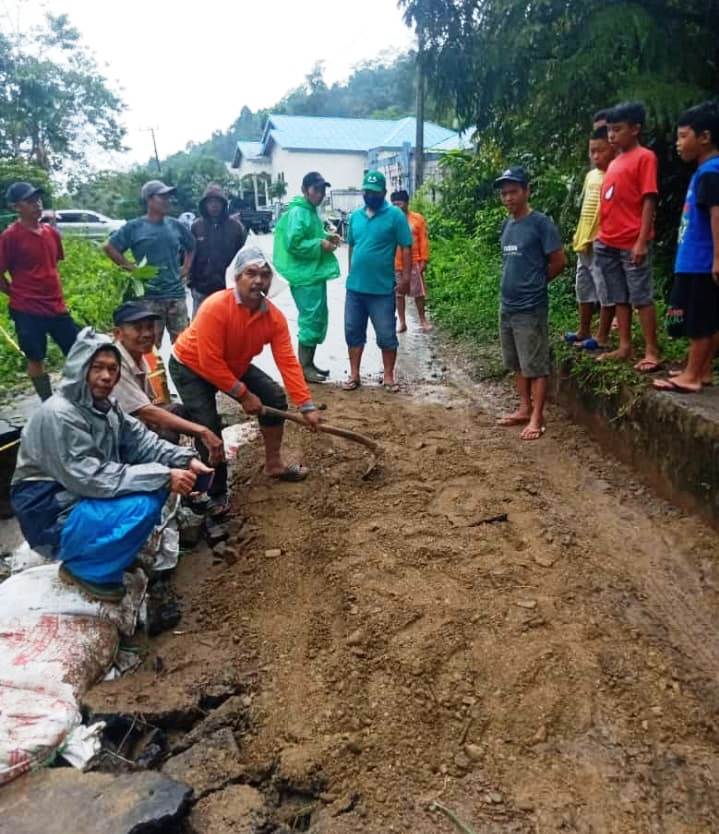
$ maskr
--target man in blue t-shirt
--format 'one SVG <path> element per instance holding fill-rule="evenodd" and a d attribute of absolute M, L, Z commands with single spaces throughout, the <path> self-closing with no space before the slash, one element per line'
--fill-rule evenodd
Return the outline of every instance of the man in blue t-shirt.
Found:
<path fill-rule="evenodd" d="M 158 274 L 147 283 L 143 303 L 160 317 L 155 321 L 155 344 L 159 348 L 165 328 L 169 333 L 172 343 L 188 325 L 188 320 L 185 285 L 192 262 L 195 240 L 189 229 L 175 218 L 169 216 L 170 198 L 177 190 L 155 179 L 144 184 L 141 190 L 141 198 L 146 207 L 146 215 L 129 221 L 111 236 L 103 248 L 114 263 L 131 272 L 145 257 L 148 265 L 160 268 Z M 128 262 L 123 253 L 129 249 L 132 253 L 136 263 Z M 182 267 L 180 263 L 181 253 L 184 253 Z"/>
<path fill-rule="evenodd" d="M 498 424 L 502 426 L 523 425 L 521 440 L 537 440 L 544 434 L 543 412 L 550 366 L 548 323 L 548 283 L 561 273 L 567 263 L 558 230 L 548 217 L 531 209 L 529 205 L 529 187 L 528 176 L 524 168 L 517 166 L 506 169 L 495 182 L 500 191 L 502 202 L 510 215 L 502 226 L 501 239 L 503 262 L 501 285 L 500 338 L 505 368 L 515 372 L 520 404 L 516 411 L 499 419 Z"/>
<path fill-rule="evenodd" d="M 372 321 L 383 359 L 383 383 L 385 390 L 395 393 L 399 390 L 394 374 L 398 342 L 396 334 L 396 289 L 407 291 L 410 282 L 412 234 L 407 220 L 402 210 L 386 202 L 386 183 L 384 175 L 377 171 L 369 170 L 364 175 L 362 187 L 365 206 L 354 211 L 350 217 L 347 238 L 349 246 L 349 272 L 346 284 L 345 319 L 345 336 L 349 352 L 350 376 L 343 386 L 345 390 L 356 390 L 360 385 L 360 365 L 366 337 L 368 319 Z M 395 255 L 398 248 L 402 252 L 403 266 L 402 285 L 396 288 Z"/>
<path fill-rule="evenodd" d="M 653 386 L 659 390 L 683 393 L 699 393 L 705 385 L 711 384 L 713 359 L 719 344 L 719 107 L 715 102 L 710 101 L 694 106 L 679 117 L 677 132 L 677 149 L 682 160 L 698 164 L 688 189 L 679 231 L 675 267 L 675 277 L 670 300 L 674 318 L 683 318 L 685 334 L 691 341 L 686 366 L 683 371 L 667 379 L 656 380 Z"/>

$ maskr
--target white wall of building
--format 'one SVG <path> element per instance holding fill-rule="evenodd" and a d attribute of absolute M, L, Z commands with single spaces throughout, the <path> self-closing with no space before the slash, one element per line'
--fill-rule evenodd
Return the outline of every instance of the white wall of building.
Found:
<path fill-rule="evenodd" d="M 272 182 L 276 181 L 282 172 L 288 187 L 286 201 L 301 192 L 301 182 L 305 174 L 311 171 L 318 171 L 331 183 L 332 187 L 343 189 L 355 187 L 360 189 L 364 171 L 367 166 L 367 154 L 362 152 L 354 153 L 325 152 L 319 151 L 311 152 L 289 151 L 274 144 L 271 151 L 271 160 Z"/>

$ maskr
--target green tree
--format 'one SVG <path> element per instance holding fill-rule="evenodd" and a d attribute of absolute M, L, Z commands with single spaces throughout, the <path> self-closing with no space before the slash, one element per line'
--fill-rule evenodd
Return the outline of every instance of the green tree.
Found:
<path fill-rule="evenodd" d="M 79 32 L 71 26 L 66 15 L 47 15 L 44 24 L 20 33 L 0 34 L 0 154 L 9 157 L 22 157 L 46 170 L 59 170 L 66 160 L 83 161 L 87 147 L 94 145 L 106 150 L 121 150 L 124 129 L 117 118 L 124 106 L 101 73 L 93 56 L 81 43 Z"/>

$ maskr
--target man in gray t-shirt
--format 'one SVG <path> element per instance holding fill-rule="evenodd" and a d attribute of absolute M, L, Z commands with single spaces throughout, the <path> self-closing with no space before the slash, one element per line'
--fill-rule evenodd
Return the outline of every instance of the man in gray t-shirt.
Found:
<path fill-rule="evenodd" d="M 501 285 L 500 337 L 505 368 L 515 372 L 520 404 L 516 411 L 499 419 L 498 424 L 504 426 L 524 425 L 520 437 L 524 440 L 537 440 L 544 434 L 543 413 L 550 367 L 548 321 L 548 283 L 564 269 L 566 261 L 559 233 L 553 222 L 543 214 L 533 211 L 529 205 L 529 185 L 526 171 L 520 167 L 506 169 L 494 183 L 500 190 L 501 198 L 510 215 L 503 225 L 501 235 L 503 266 Z"/>
<path fill-rule="evenodd" d="M 141 197 L 148 210 L 144 216 L 130 220 L 110 237 L 104 248 L 107 255 L 122 268 L 131 272 L 145 257 L 148 264 L 159 268 L 158 274 L 147 283 L 143 301 L 158 317 L 155 323 L 155 344 L 159 349 L 165 327 L 173 343 L 188 324 L 185 283 L 192 263 L 195 240 L 189 229 L 173 217 L 168 216 L 170 200 L 176 189 L 154 179 L 144 184 L 141 190 Z M 133 253 L 134 264 L 123 256 L 128 249 Z M 184 261 L 180 267 L 181 254 Z"/>

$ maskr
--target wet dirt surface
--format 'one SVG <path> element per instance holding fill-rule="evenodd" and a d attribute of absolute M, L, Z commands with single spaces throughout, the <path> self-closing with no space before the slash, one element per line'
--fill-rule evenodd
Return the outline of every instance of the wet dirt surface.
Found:
<path fill-rule="evenodd" d="M 248 725 L 235 732 L 240 774 L 214 784 L 190 820 L 243 818 L 247 797 L 233 784 L 253 785 L 253 803 L 266 803 L 250 831 L 381 832 L 451 832 L 448 819 L 427 809 L 437 799 L 480 832 L 598 832 L 696 834 L 719 830 L 718 632 L 719 556 L 715 533 L 652 495 L 622 466 L 607 460 L 582 431 L 551 410 L 547 436 L 537 443 L 520 443 L 517 430 L 497 430 L 493 420 L 508 398 L 504 386 L 469 388 L 451 383 L 419 386 L 397 397 L 370 386 L 350 394 L 328 385 L 319 392 L 332 422 L 369 433 L 386 448 L 382 471 L 362 482 L 367 453 L 337 438 L 315 437 L 294 426 L 288 427 L 288 456 L 313 466 L 308 482 L 297 485 L 270 482 L 262 473 L 258 444 L 240 449 L 235 471 L 233 530 L 221 558 L 201 549 L 182 560 L 177 582 L 185 613 L 178 632 L 151 641 L 144 667 L 134 675 L 98 687 L 89 695 L 93 709 L 146 714 L 188 709 L 213 687 L 231 686 L 244 693 Z"/>

